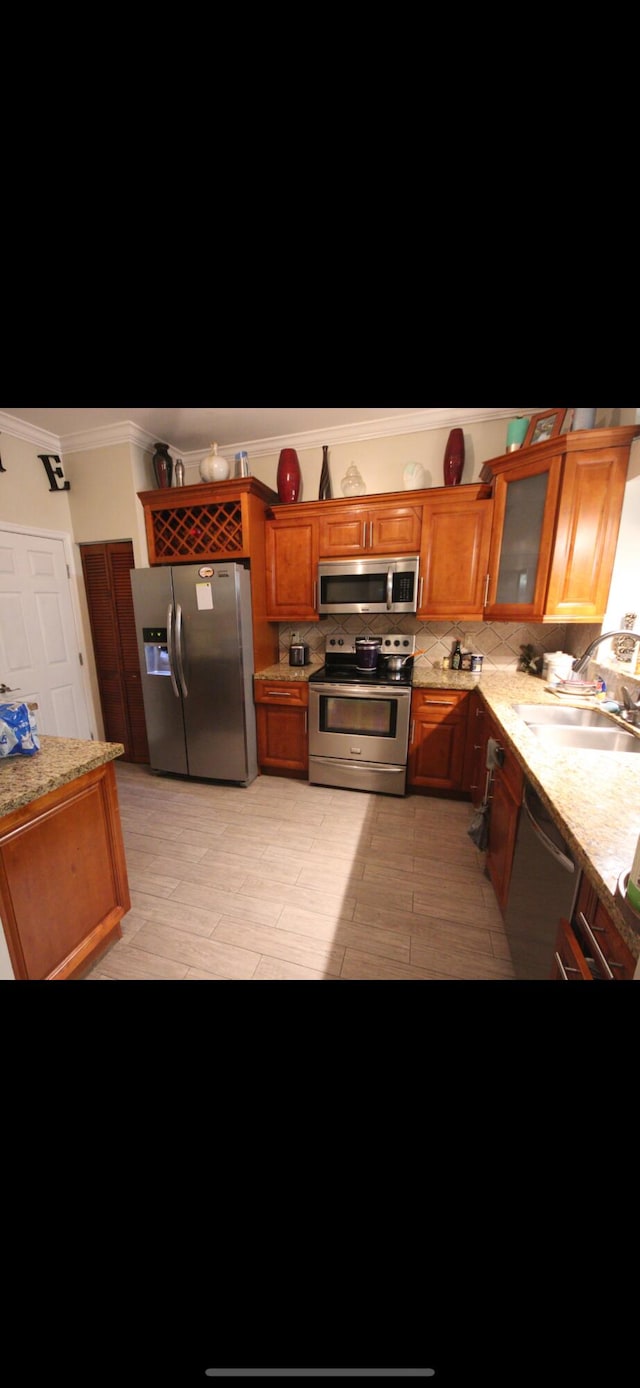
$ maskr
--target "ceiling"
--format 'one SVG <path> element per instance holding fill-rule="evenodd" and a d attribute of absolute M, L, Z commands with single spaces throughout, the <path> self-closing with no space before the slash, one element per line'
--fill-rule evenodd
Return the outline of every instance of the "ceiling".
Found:
<path fill-rule="evenodd" d="M 434 418 L 443 414 L 441 410 L 426 411 L 409 407 L 294 407 L 290 408 L 236 407 L 224 408 L 164 406 L 132 407 L 2 407 L 3 413 L 65 440 L 68 448 L 71 436 L 131 422 L 159 442 L 164 442 L 183 453 L 208 449 L 214 441 L 222 447 L 260 440 L 277 439 L 320 431 L 326 433 L 347 426 L 432 412 Z"/>

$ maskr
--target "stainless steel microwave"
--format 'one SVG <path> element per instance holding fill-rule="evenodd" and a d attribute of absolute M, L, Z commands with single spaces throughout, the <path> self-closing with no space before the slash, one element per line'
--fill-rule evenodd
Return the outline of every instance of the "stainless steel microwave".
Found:
<path fill-rule="evenodd" d="M 318 568 L 318 614 L 323 615 L 350 613 L 373 614 L 416 613 L 417 607 L 419 555 L 408 556 L 372 557 L 320 561 Z"/>

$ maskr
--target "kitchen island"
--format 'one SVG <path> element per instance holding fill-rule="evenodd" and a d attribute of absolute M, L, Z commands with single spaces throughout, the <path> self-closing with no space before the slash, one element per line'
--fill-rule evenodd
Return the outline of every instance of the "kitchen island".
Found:
<path fill-rule="evenodd" d="M 40 735 L 40 750 L 32 756 L 12 756 L 0 760 L 0 918 L 4 932 L 0 977 L 22 980 L 72 979 L 81 977 L 107 947 L 122 935 L 120 921 L 131 907 L 113 761 L 125 752 L 121 743 L 86 741 Z"/>
<path fill-rule="evenodd" d="M 513 708 L 515 703 L 539 703 L 557 708 L 561 702 L 593 707 L 593 700 L 562 699 L 549 691 L 545 681 L 528 674 L 511 671 L 484 671 L 480 673 L 446 670 L 416 664 L 412 673 L 412 687 L 445 690 L 477 690 L 529 779 L 549 811 L 577 861 L 637 961 L 640 957 L 640 920 L 630 917 L 617 891 L 619 878 L 631 868 L 640 829 L 640 761 L 624 752 L 607 752 L 544 746 Z M 308 680 L 318 664 L 298 668 L 283 663 L 256 674 L 257 679 Z M 616 720 L 628 732 L 629 726 Z"/>

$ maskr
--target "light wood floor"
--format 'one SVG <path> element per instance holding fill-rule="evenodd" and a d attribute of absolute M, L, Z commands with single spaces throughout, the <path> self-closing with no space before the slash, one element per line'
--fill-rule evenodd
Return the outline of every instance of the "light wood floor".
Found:
<path fill-rule="evenodd" d="M 482 872 L 483 859 L 467 834 L 472 812 L 469 803 L 414 795 L 400 798 L 314 786 L 298 781 L 260 775 L 247 789 L 157 776 L 146 768 L 118 761 L 115 765 L 133 909 L 122 920 L 123 937 L 92 967 L 87 980 L 311 980 L 350 979 L 498 980 L 514 978 L 501 916 L 490 884 Z"/>

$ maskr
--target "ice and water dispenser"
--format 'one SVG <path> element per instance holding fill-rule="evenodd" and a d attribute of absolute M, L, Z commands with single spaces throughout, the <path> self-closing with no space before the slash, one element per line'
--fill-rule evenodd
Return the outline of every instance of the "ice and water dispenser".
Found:
<path fill-rule="evenodd" d="M 149 627 L 143 627 L 143 638 L 145 667 L 148 675 L 165 675 L 170 676 L 170 670 L 167 640 L 167 627 L 161 627 L 153 628 Z"/>

